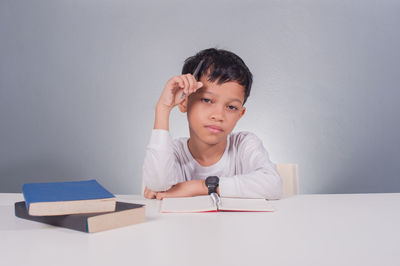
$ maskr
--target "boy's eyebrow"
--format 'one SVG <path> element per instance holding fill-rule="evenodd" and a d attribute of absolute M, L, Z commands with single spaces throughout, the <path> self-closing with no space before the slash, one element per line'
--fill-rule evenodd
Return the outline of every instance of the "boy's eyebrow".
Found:
<path fill-rule="evenodd" d="M 240 103 L 241 105 L 242 103 L 242 101 L 240 99 L 236 98 L 230 98 L 229 101 L 236 101 Z M 206 93 L 210 94 L 215 95 L 214 93 L 207 91 L 201 91 L 202 93 Z"/>

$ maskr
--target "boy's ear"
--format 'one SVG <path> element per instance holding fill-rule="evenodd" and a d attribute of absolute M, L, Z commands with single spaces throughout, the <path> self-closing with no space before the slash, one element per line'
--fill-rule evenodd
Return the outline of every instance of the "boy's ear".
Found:
<path fill-rule="evenodd" d="M 186 113 L 187 111 L 187 104 L 188 98 L 186 97 L 184 101 L 183 101 L 179 104 L 178 105 L 179 109 L 182 113 Z"/>
<path fill-rule="evenodd" d="M 239 119 L 244 115 L 246 111 L 246 107 L 242 107 L 241 113 L 240 114 Z"/>

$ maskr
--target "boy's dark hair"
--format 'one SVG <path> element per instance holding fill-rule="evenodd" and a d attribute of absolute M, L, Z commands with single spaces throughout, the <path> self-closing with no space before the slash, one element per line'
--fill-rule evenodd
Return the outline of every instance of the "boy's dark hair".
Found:
<path fill-rule="evenodd" d="M 245 94 L 243 106 L 250 94 L 253 78 L 252 74 L 241 58 L 232 52 L 226 50 L 213 48 L 209 48 L 201 51 L 185 60 L 182 70 L 182 74 L 193 73 L 200 61 L 204 59 L 204 61 L 196 78 L 199 80 L 204 75 L 208 75 L 208 81 L 213 82 L 218 80 L 217 84 L 222 84 L 230 81 L 234 81 L 243 86 Z"/>

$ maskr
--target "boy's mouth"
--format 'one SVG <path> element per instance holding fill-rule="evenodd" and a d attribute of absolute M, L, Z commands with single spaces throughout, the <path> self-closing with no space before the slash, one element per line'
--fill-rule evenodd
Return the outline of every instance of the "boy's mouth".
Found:
<path fill-rule="evenodd" d="M 221 127 L 215 126 L 206 126 L 206 127 L 210 132 L 215 133 L 219 133 L 224 131 Z"/>

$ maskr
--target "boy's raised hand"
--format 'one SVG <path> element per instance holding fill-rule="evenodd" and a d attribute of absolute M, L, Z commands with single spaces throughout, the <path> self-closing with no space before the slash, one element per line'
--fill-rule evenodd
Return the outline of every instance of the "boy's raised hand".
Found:
<path fill-rule="evenodd" d="M 202 82 L 198 82 L 191 73 L 175 76 L 168 80 L 157 104 L 157 108 L 162 108 L 170 111 L 177 105 L 187 100 L 188 96 L 196 91 L 203 86 Z M 183 98 L 182 96 L 183 92 L 185 94 Z"/>
<path fill-rule="evenodd" d="M 204 85 L 202 83 L 197 81 L 192 74 L 183 74 L 185 75 L 176 76 L 172 77 L 166 84 L 157 104 L 156 109 L 156 114 L 154 126 L 154 129 L 158 129 L 169 130 L 169 121 L 170 111 L 177 105 L 187 101 L 189 95 L 195 92 Z"/>

